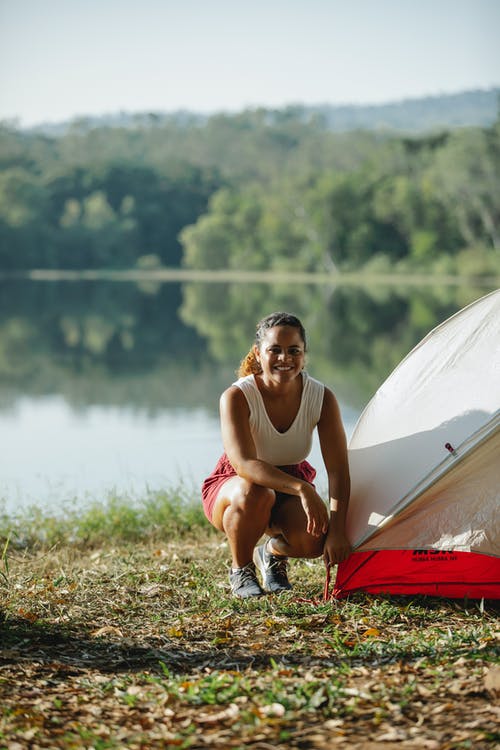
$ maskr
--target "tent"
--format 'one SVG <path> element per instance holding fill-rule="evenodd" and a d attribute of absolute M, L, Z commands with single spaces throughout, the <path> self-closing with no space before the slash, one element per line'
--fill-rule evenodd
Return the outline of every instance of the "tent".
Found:
<path fill-rule="evenodd" d="M 457 598 L 500 598 L 500 592 L 500 338 L 500 289 L 467 306 L 433 330 L 409 353 L 378 390 L 361 415 L 348 446 L 352 488 L 346 528 L 355 552 L 338 569 L 333 596 L 342 597 L 356 591 L 396 594 L 426 594 Z"/>

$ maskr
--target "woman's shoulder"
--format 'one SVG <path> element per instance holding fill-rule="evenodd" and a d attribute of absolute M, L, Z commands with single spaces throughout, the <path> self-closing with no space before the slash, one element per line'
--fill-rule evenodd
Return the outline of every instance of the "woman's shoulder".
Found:
<path fill-rule="evenodd" d="M 235 381 L 231 385 L 236 386 L 242 388 L 246 386 L 247 385 L 253 386 L 255 383 L 255 378 L 253 374 L 251 374 L 244 376 L 240 377 Z"/>
<path fill-rule="evenodd" d="M 250 374 L 239 378 L 229 386 L 235 388 L 250 398 L 255 398 L 255 394 L 258 390 L 255 380 L 254 375 Z"/>
<path fill-rule="evenodd" d="M 241 380 L 246 380 L 246 378 L 240 378 L 223 391 L 220 397 L 220 403 L 227 405 L 233 404 L 234 405 L 242 405 L 247 402 L 245 395 L 245 391 L 248 385 L 244 384 L 242 386 Z"/>
<path fill-rule="evenodd" d="M 248 401 L 243 391 L 237 386 L 232 384 L 221 394 L 219 402 L 219 410 L 221 419 L 223 422 L 227 420 L 235 420 L 239 422 L 248 418 L 250 413 Z"/>
<path fill-rule="evenodd" d="M 326 386 L 320 381 L 313 377 L 305 370 L 303 370 L 302 375 L 304 383 L 304 387 L 315 391 L 322 392 L 326 390 Z"/>

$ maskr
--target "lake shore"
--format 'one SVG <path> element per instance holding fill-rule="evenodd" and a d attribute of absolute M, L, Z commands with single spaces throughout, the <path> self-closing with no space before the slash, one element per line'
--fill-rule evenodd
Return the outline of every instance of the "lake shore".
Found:
<path fill-rule="evenodd" d="M 0 280 L 17 279 L 28 279 L 36 281 L 109 281 L 136 282 L 196 282 L 219 283 L 259 283 L 274 284 L 281 283 L 314 284 L 335 286 L 339 285 L 370 286 L 374 285 L 401 286 L 459 286 L 470 283 L 479 289 L 496 288 L 500 283 L 500 276 L 463 276 L 403 271 L 396 273 L 350 272 L 333 271 L 319 273 L 275 271 L 271 270 L 262 271 L 190 269 L 162 268 L 100 269 L 83 269 L 79 270 L 59 269 L 35 269 L 24 271 L 0 271 Z"/>
<path fill-rule="evenodd" d="M 78 519 L 40 517 L 15 528 L 3 522 L 0 566 L 1 700 L 0 739 L 8 748 L 190 748 L 221 747 L 290 748 L 375 747 L 451 748 L 490 748 L 497 738 L 498 618 L 492 603 L 451 601 L 421 597 L 370 597 L 361 594 L 344 601 L 321 602 L 324 572 L 321 561 L 292 561 L 293 593 L 244 602 L 230 597 L 227 581 L 228 550 L 223 536 L 211 529 L 196 507 L 165 499 L 153 509 L 134 511 L 115 504 Z"/>

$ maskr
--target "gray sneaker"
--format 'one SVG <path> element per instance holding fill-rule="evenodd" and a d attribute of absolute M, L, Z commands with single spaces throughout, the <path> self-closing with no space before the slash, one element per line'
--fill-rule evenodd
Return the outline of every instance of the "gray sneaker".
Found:
<path fill-rule="evenodd" d="M 274 593 L 293 589 L 288 579 L 287 572 L 288 557 L 280 557 L 273 555 L 267 551 L 267 542 L 255 548 L 253 558 L 262 575 L 264 588 L 268 591 Z"/>
<path fill-rule="evenodd" d="M 240 598 L 244 598 L 257 597 L 265 595 L 265 591 L 261 587 L 257 579 L 254 562 L 250 562 L 245 566 L 229 572 L 229 578 L 232 594 Z"/>

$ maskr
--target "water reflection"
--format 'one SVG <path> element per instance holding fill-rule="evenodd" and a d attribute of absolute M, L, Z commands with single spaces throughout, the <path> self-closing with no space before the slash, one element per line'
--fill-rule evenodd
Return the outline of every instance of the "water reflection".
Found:
<path fill-rule="evenodd" d="M 206 341 L 212 358 L 226 365 L 237 362 L 248 350 L 257 321 L 270 312 L 278 309 L 292 311 L 302 319 L 308 334 L 308 368 L 312 374 L 332 387 L 341 400 L 359 409 L 363 406 L 391 371 L 424 335 L 436 325 L 464 306 L 485 294 L 489 290 L 457 287 L 340 286 L 336 288 L 323 285 L 280 285 L 254 284 L 243 287 L 233 284 L 195 284 L 184 286 L 180 314 L 184 322 L 192 326 Z"/>
<path fill-rule="evenodd" d="M 180 480 L 198 484 L 220 451 L 217 411 L 219 393 L 232 381 L 237 365 L 250 346 L 256 321 L 274 309 L 291 310 L 302 318 L 309 336 L 309 371 L 334 389 L 342 403 L 343 415 L 349 431 L 362 407 L 395 365 L 434 325 L 489 290 L 451 287 L 416 289 L 337 287 L 307 284 L 167 283 L 143 286 L 130 282 L 59 282 L 5 281 L 0 283 L 0 439 L 5 449 L 0 491 L 10 507 L 22 502 L 59 503 L 63 497 L 96 496 L 108 488 L 128 492 Z"/>

